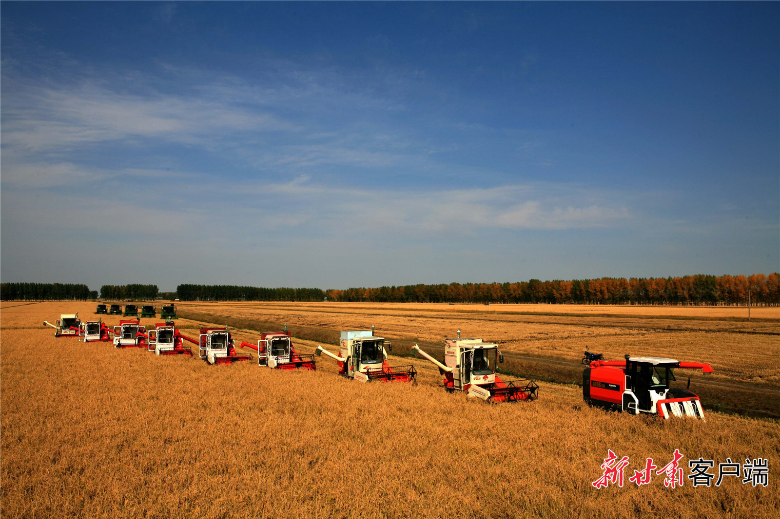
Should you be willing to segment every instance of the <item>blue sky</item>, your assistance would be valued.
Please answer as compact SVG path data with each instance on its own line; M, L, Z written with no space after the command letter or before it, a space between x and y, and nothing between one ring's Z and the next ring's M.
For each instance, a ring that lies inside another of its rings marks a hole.
M780 260L780 10L775 3L2 3L2 280L102 284L155 283L164 291L185 283L338 288L405 284L708 274L745 274L778 271Z

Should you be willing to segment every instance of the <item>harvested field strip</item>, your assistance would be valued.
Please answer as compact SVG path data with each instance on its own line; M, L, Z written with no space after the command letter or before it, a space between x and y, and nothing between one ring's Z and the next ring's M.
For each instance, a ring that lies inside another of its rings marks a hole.
M237 309L248 308L267 312L290 310L298 314L329 315L342 316L347 319L349 315L367 315L400 319L412 319L421 317L426 320L451 320L522 324L543 324L578 327L626 328L645 331L684 331L738 333L780 335L780 318L767 318L742 321L716 318L649 316L598 314L578 314L494 312L443 312L431 309L412 312L406 311L375 311L370 307L367 312L360 312L355 309L331 309L324 304L322 310L303 307L293 308L283 305L262 304L255 307L246 307L247 303L225 303L232 305ZM219 304L209 303L185 303L181 308L190 308L194 311L212 313ZM534 318L522 319L513 319L512 315L522 315Z

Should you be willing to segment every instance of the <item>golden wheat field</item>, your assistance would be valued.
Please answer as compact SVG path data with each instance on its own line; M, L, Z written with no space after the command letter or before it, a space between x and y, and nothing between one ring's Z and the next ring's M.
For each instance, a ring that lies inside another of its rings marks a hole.
M707 411L707 422L636 417L583 406L579 386L541 381L538 401L492 405L440 390L438 372L432 365L408 358L391 358L395 364L416 364L419 384L363 384L337 377L335 363L319 357L317 371L281 372L246 363L212 367L194 357L159 357L140 349L114 349L110 343L82 343L70 338L57 338L41 323L78 310L80 318L93 318L93 302L10 303L0 305L0 476L2 517L424 517L650 517L775 517L780 503L777 480L780 446L779 421ZM377 327L377 333L394 341L400 353L411 340L433 347L460 328L464 334L500 342L515 365L572 366L573 372L585 346L618 359L625 353L672 356L681 360L710 362L716 371L711 380L725 384L738 377L744 387L772 390L778 387L777 308L748 323L739 316L713 313L687 315L665 307L661 313L604 309L511 308L423 305L205 303L180 306L179 328L194 337L200 324L230 322L236 341L255 341L266 325L288 322L301 352L309 354L318 343L326 344L339 330ZM769 463L768 486L754 486L730 475L718 486L693 488L686 461L702 457L717 464L764 457ZM641 487L627 479L651 457L659 468L670 461L676 448L683 454L684 486L667 489L660 474ZM597 489L591 483L602 476L601 466L610 449L620 457L629 456L624 485ZM110 325L118 323L119 316L103 316Z

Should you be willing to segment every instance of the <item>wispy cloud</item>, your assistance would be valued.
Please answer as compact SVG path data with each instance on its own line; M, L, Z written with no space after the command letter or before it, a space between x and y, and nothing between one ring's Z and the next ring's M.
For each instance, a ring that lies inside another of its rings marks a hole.
M150 139L187 144L204 144L211 138L232 132L259 131L294 131L297 126L256 109L249 112L226 99L203 100L199 98L158 93L146 96L117 92L94 83L89 82L76 86L57 88L45 86L29 86L22 91L15 92L3 105L3 144L20 152L53 152L73 150L77 147L112 141L140 139Z
M617 193L599 193L574 185L553 184L509 185L481 189L455 190L440 189L414 190L391 189L371 190L323 185L312 182L305 176L288 183L263 185L245 185L225 187L222 195L251 198L261 193L279 200L287 200L296 210L295 225L311 225L331 233L363 233L368 231L413 236L434 235L440 233L468 233L490 228L511 230L532 229L582 229L626 225L633 217L624 202L609 197L625 196Z

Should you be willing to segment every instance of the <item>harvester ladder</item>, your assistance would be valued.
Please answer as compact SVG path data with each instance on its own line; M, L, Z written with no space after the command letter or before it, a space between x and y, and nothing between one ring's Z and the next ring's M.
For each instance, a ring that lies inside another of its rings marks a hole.
M211 339L207 334L200 334L199 339L199 356L202 360L206 358L207 346L207 342Z

